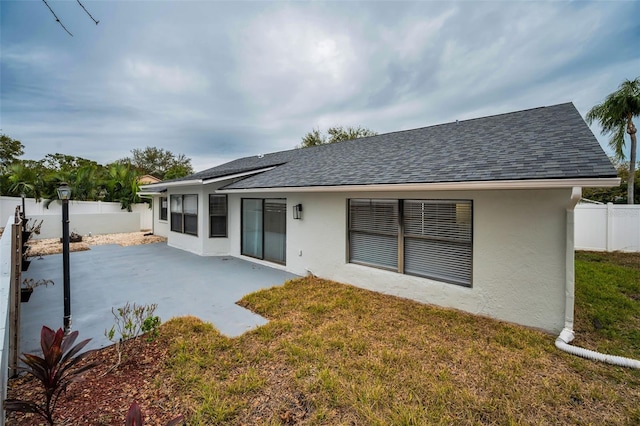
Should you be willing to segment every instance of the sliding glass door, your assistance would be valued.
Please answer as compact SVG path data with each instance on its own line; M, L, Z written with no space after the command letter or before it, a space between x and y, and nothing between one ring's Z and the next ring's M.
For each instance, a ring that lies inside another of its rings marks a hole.
M286 264L286 199L242 199L242 242L241 253L244 255L266 260L276 263Z

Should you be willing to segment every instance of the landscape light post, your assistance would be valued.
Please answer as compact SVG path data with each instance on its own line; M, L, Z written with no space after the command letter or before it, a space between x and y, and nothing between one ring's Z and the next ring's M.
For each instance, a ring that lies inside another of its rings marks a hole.
M63 321L65 334L69 334L71 327L71 315L70 292L69 250L69 245L70 241L69 236L69 201L71 194L71 188L63 181L57 189L59 199L62 201L62 232L63 254L63 281L64 303L64 314Z

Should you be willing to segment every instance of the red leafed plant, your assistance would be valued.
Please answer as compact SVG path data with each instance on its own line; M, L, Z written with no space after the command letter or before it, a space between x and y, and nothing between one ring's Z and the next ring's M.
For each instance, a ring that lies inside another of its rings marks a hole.
M143 422L141 410L138 404L134 401L131 405L127 413L125 420L125 426L142 426ZM180 424L184 421L184 416L181 415L174 419L169 422L166 426L176 426Z
M25 353L20 359L27 367L20 367L40 381L44 388L44 402L38 403L31 401L12 399L5 400L4 405L5 409L11 411L17 411L37 414L44 418L50 426L54 424L53 415L59 396L72 383L81 379L81 374L96 366L96 362L78 366L79 362L91 354L94 350L79 353L91 339L84 340L74 346L73 345L78 336L78 330L65 335L61 328L55 331L43 325L41 332L41 345L43 357Z

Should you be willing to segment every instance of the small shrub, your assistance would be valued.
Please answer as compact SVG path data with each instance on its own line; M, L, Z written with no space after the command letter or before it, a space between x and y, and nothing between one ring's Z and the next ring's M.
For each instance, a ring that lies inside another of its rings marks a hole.
M73 345L79 333L75 331L65 336L61 328L55 331L43 325L41 332L41 345L43 357L25 353L20 359L28 367L19 367L38 379L44 388L44 401L40 403L29 401L13 399L5 400L4 405L6 410L37 414L46 420L49 425L54 425L53 416L59 396L72 383L81 379L81 374L98 365L94 363L78 366L79 362L95 351L93 350L79 353L91 339L86 339L74 346Z
M126 356L127 341L138 336L143 333L147 333L149 340L153 340L157 335L157 331L161 323L160 318L153 315L158 304L143 305L131 304L128 301L122 308L111 308L115 323L109 330L105 330L105 335L108 339L116 344L116 348L118 355L118 360L113 368L115 368L121 364L123 356Z

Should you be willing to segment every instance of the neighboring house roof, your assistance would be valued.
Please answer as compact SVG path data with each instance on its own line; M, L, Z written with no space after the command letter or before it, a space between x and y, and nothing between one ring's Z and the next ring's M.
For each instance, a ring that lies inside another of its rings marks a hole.
M161 182L161 179L158 178L154 176L147 174L144 175L138 178L138 183L142 185L143 184L151 184Z
M211 179L271 167L264 172L252 174L225 186L225 190L373 185L454 183L524 180L575 179L616 179L615 170L594 136L572 103L563 104L391 133L331 144L242 158L180 179L186 181Z

